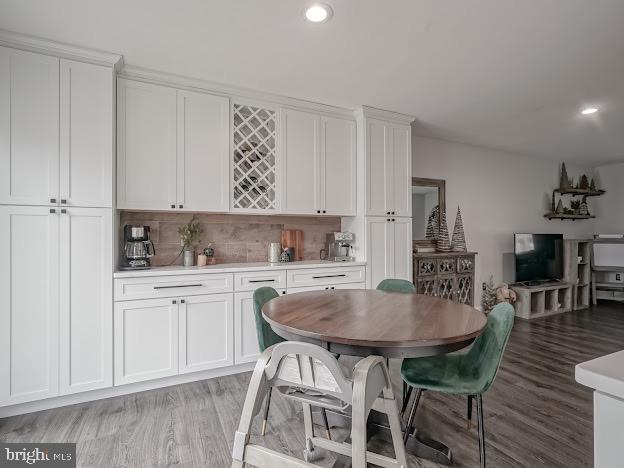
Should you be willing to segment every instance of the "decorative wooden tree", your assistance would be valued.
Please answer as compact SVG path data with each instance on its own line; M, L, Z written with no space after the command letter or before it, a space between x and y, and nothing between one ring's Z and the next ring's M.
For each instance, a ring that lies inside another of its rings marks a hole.
M583 190L588 190L589 188L589 183L588 178L584 173L581 177L579 184L579 188Z
M594 178L591 179L590 187L590 191L595 192L597 191L596 183Z
M437 241L437 250L441 252L450 252L451 248L446 217L446 213L442 210L440 213L440 229Z
M557 214L562 214L564 213L564 209L563 204L561 198L558 202L555 212Z
M466 252L467 250L464 230L463 226L463 222L459 205L458 208L452 237L451 246L451 250L455 252Z
M440 226L439 205L436 205L432 210L428 218L425 236L426 240L435 240L438 238Z
M570 188L570 179L569 179L565 163L562 163L560 181L560 189L566 189Z
M555 194L554 190L552 193L551 208L551 213L555 213L556 207Z

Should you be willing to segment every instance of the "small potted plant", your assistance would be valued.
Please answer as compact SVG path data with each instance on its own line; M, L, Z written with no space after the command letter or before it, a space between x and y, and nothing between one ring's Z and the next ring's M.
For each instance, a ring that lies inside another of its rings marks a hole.
M195 250L201 241L200 237L202 233L202 229L195 215L194 215L188 223L183 225L178 228L178 232L180 235L181 244L183 252L183 262L184 266L194 266Z

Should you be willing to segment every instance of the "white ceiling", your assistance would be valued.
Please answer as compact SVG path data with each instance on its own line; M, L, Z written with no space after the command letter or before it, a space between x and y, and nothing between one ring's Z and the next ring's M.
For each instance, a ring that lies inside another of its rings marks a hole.
M417 131L425 135L556 159L593 164L624 159L624 0L324 0L334 8L334 18L326 24L310 24L303 19L304 0L54 0L0 0L0 28L122 54L128 64L351 108L364 104L418 116ZM579 118L578 109L585 105L599 106L602 112L590 117Z

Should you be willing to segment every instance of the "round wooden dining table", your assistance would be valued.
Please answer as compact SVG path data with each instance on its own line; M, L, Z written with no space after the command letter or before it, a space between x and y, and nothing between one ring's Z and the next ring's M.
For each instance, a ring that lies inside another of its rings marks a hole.
M430 296L369 290L350 290L346 289L305 292L281 296L266 303L262 309L263 316L277 334L288 340L315 343L335 354L355 356L379 355L388 358L406 358L438 355L456 351L470 345L486 325L486 315L470 306ZM416 430L410 437L406 448L418 457L426 458L442 464L451 464L452 457L450 449L442 443L427 437Z

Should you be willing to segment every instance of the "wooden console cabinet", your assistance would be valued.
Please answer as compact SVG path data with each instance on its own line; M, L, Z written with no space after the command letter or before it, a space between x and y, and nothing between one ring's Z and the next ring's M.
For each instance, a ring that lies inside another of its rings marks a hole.
M433 252L431 253L413 253L413 280L418 293L435 296L474 306L474 282L475 260L476 252Z

